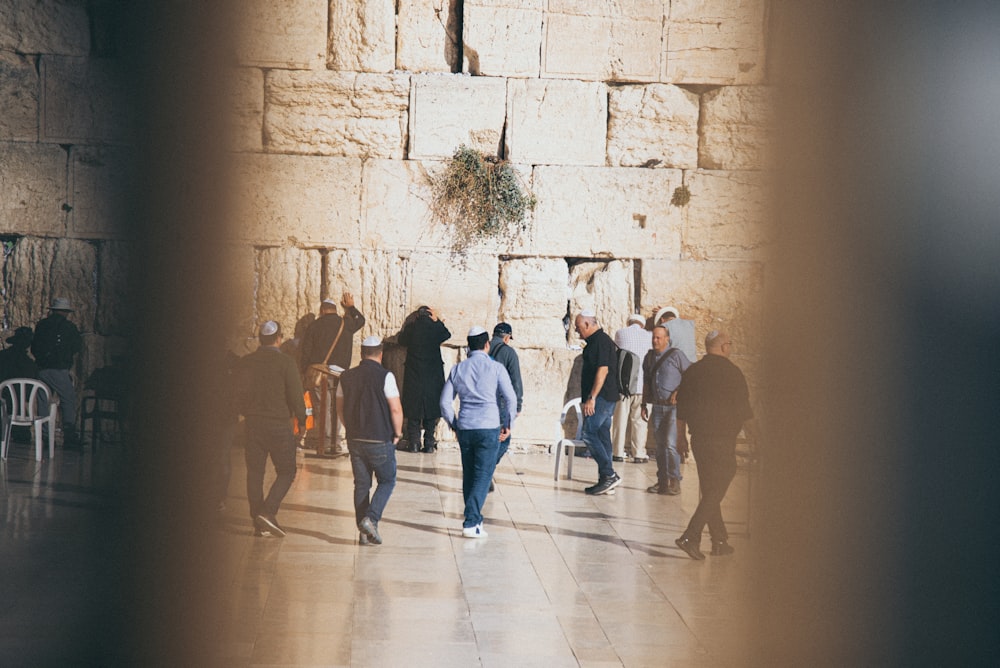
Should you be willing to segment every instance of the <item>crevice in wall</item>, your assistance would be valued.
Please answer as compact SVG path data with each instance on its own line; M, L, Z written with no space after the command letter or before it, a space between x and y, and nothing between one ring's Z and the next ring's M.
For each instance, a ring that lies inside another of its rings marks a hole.
M449 20L449 25L454 21L455 31L455 59L451 67L451 73L461 73L463 69L465 53L464 36L464 0L455 0L453 6L453 15Z
M330 297L329 292L329 274L330 270L329 265L329 249L319 249L320 257L320 302Z
M13 253L21 237L20 235L0 235L0 250L2 250L2 255L0 269L0 300L2 304L2 310L0 310L0 329L8 331L11 327L8 306L9 302L8 297L10 293L10 281L8 260Z
M641 290L642 264L642 259L632 259L633 269L633 294L634 312L642 315Z

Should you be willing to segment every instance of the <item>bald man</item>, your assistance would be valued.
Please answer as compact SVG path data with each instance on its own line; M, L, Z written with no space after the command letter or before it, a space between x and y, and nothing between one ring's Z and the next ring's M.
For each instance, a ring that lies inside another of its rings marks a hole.
M616 405L619 399L619 387L616 373L617 363L616 347L613 341L599 325L594 312L590 310L583 310L575 319L575 330L586 343L582 357L581 392L581 409L584 417L581 436L598 466L598 483L585 489L585 494L598 495L613 493L614 488L621 484L621 479L613 467L612 453L611 424Z
M745 377L738 367L729 360L732 343L728 335L719 331L712 331L705 338L706 355L684 372L676 397L678 419L686 421L691 431L691 447L697 463L701 499L685 532L674 542L693 559L705 559L700 549L701 536L707 523L712 541L712 556L732 555L734 549L728 542L728 535L721 511L721 503L736 472L735 443L742 428L750 440L755 441L757 437Z

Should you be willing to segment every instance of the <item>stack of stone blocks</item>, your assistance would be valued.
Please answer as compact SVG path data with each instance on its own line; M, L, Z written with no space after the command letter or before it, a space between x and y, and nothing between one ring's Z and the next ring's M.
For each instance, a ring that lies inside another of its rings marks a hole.
M352 291L368 321L361 335L397 335L407 314L423 303L437 308L453 335L445 345L446 368L460 360L469 326L511 322L524 376L526 406L515 430L515 447L546 446L555 438L561 405L578 394L579 346L571 316L589 307L612 336L630 313L673 303L704 332L717 327L733 334L738 362L758 389L768 216L765 183L771 105L765 75L767 0L286 0L246 0L238 41L238 66L230 79L237 189L231 224L230 289L241 312L230 345L241 354L253 348L255 327L274 318L290 333L301 316L317 312L320 299ZM0 232L5 238L3 318L8 329L38 320L51 295L68 296L81 306L75 318L88 335L84 367L99 366L109 342L123 334L128 238L128 147L120 132L128 112L116 87L115 61L90 53L85 5L46 0L16 3L0 26ZM461 143L511 161L538 202L518 237L476 247L464 265L450 255L448 232L430 216L431 181ZM670 202L681 185L692 195L684 207Z

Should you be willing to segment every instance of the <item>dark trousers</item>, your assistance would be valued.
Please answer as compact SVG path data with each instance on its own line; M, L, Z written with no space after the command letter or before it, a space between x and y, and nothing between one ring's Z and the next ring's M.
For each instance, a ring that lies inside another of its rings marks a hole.
M245 457L247 473L247 494L250 516L254 518L258 515L275 516L294 479L296 472L296 444L289 420L252 417L246 417L246 440ZM268 455L277 473L265 499L263 492L265 468Z
M721 511L721 503L736 472L735 437L700 437L692 434L691 446L697 465L701 499L683 535L697 544L700 540L704 528L707 523L713 543L727 542L728 535Z
M489 486L495 470L499 445L499 428L489 429L457 430L457 436L461 453L463 480L463 496L465 504L463 528L474 527L483 522L482 509L489 491Z
M348 444L354 479L354 505L357 524L366 516L377 524L392 493L396 480L396 468L395 447L392 442L378 443L348 440ZM377 481L376 491L369 497L373 476Z
M423 447L436 447L435 432L439 418L411 419L408 418L406 423L407 437L411 448L419 446L421 439L421 429L423 429Z

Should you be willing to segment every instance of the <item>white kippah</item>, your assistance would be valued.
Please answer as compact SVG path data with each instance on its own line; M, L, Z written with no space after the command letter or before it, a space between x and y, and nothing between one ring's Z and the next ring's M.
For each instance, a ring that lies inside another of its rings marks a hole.
M277 322L270 320L262 324L260 328L260 336L269 336L273 335L277 333L279 329Z
M587 318L595 318L597 313L592 309L585 309L580 312L580 316Z
M634 313L628 316L627 322L634 322L640 324L645 324L645 318L638 313Z
M467 336L472 337L480 335L486 333L486 331L482 326L474 325L469 331Z
M374 336L369 336L364 339L361 344L362 347L378 347L382 342L381 338L373 335Z
M337 306L335 300L328 298L321 301L322 304Z
M660 310L661 315L669 312L673 313L674 317L679 318L679 312L676 306L666 306Z

